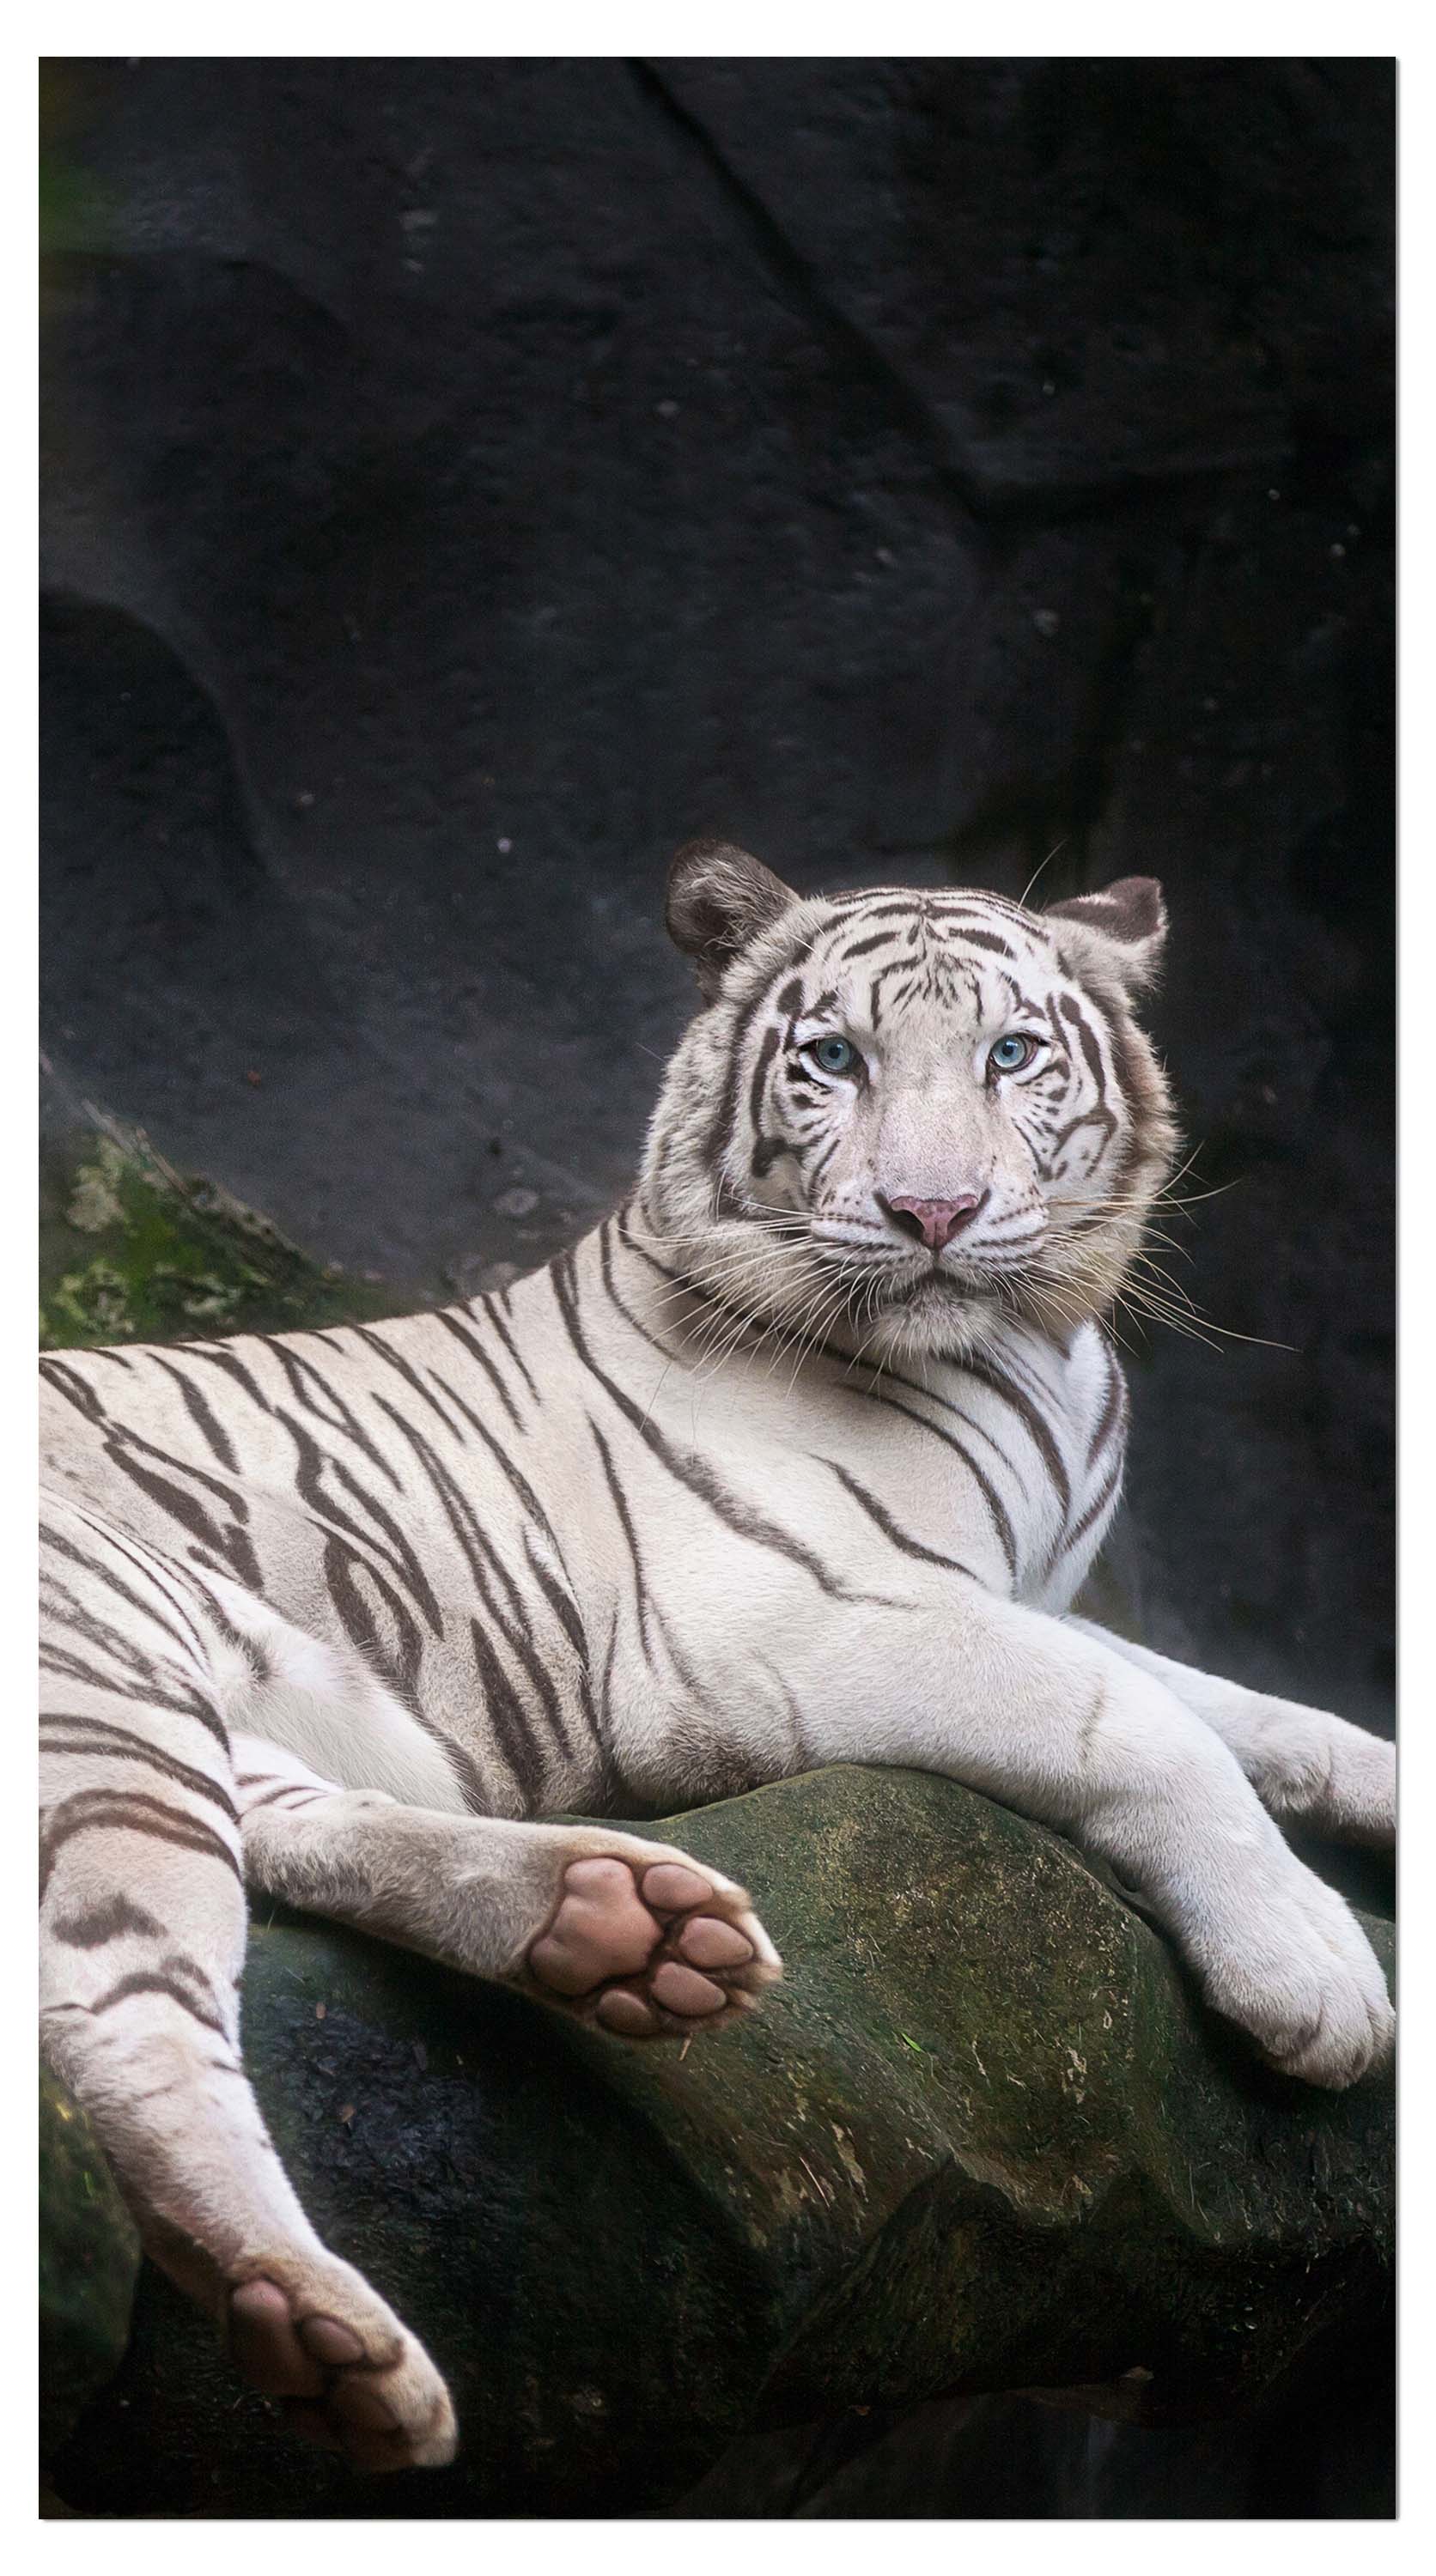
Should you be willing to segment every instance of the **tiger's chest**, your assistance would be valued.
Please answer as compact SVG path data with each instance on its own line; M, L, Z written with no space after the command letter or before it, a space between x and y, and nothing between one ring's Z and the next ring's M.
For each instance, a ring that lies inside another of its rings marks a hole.
M927 1610L959 1579L1053 1612L1067 1608L1100 1544L1119 1496L1128 1405L1123 1377L1101 1333L1089 1326L1064 1350L1017 1331L978 1363L931 1365L920 1375L850 1369L829 1360L794 1373L764 1361L691 1382L634 1370L645 1435L627 1466L655 1577L679 1616L686 1598L725 1657L754 1629L770 1642L793 1617L835 1618L869 1604L909 1598Z

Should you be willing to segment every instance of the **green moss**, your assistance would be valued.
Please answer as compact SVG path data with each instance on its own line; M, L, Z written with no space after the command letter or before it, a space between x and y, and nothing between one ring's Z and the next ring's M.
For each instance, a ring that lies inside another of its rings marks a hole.
M124 2354L140 2257L138 2240L85 2115L52 2076L40 2070L40 2320L42 2457L50 2458L70 2432L88 2398L112 2376Z
M320 1326L393 1312L396 1293L313 1263L266 1221L211 1181L180 1176L157 1155L143 1136L108 1128L44 1150L41 1167L40 1272L40 1343L46 1349L141 1341L154 1342Z

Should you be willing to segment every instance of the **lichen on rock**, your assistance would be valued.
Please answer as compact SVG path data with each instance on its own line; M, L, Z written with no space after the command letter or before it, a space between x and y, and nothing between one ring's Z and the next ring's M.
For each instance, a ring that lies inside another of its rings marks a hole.
M312 1261L272 1224L210 1179L181 1175L144 1137L85 1102L67 1100L64 1123L42 1143L39 1336L42 1350L130 1342L167 1342L243 1332L294 1330L383 1314L404 1301L401 1294Z

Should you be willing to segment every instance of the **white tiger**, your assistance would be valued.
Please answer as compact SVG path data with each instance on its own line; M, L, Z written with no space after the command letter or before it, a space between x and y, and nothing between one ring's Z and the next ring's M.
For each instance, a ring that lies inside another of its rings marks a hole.
M711 2029L754 2005L781 1967L746 1893L682 1853L605 1828L534 1823L546 1812L658 1813L828 1762L898 1763L941 1771L1073 1833L1117 1870L1270 2062L1317 2085L1345 2087L1388 2053L1393 2023L1382 1972L1348 1906L1293 1857L1273 1817L1376 1840L1393 1829L1392 1749L1343 1721L1185 1669L1066 1615L1118 1501L1127 1395L1101 1324L1174 1148L1166 1086L1130 1003L1153 973L1166 927L1157 886L1138 878L1038 914L991 894L898 890L802 901L746 853L698 842L673 862L667 916L706 1000L666 1073L634 1199L578 1247L511 1291L383 1325L48 1360L42 2023L49 2059L89 2109L153 2257L223 2323L240 2371L365 2467L444 2461L456 2437L444 2382L414 2337L312 2231L274 2154L240 2063L237 2001L248 1885L426 1952L636 2040Z

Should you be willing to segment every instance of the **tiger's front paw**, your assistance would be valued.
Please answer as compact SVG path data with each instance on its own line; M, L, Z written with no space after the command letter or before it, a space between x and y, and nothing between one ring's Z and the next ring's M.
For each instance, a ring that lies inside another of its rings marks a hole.
M556 1909L528 1950L518 1981L537 1998L591 2020L615 2036L635 2040L691 2035L718 2027L753 2006L762 1990L781 1976L781 1963L744 1890L679 1851L591 1831L574 1838L578 1847L565 1866Z
M1394 2042L1395 2021L1383 1968L1346 1901L1289 1855L1217 1932L1190 1943L1211 2006L1246 2030L1270 2064L1281 2072L1326 2089L1342 2090L1387 2061Z
M1243 1767L1270 1814L1338 1840L1387 1847L1394 1841L1396 1818L1396 1758L1394 1745L1329 1713L1274 1699L1264 1702Z

